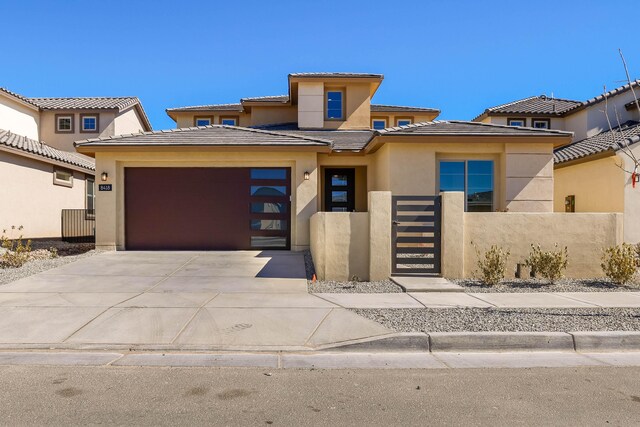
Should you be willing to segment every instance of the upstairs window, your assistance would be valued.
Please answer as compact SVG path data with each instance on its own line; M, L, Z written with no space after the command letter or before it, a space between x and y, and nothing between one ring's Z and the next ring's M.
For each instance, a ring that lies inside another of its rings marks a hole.
M513 119L508 119L507 122L508 126L521 127L525 127L526 125L526 119L520 118L511 118Z
M88 133L94 133L98 132L98 115L84 115L84 114L80 116L80 131Z
M237 122L238 122L237 118L233 117L221 117L221 124L224 125L233 126L237 126Z
M400 127L401 126L406 126L411 124L412 123L411 119L397 119L396 124L396 126Z
M86 209L90 211L91 214L93 214L95 209L95 181L93 177L87 176L86 181Z
M55 116L56 124L56 133L73 133L73 115L65 115L59 114Z
M387 123L385 119L373 119L372 122L372 128L378 130L384 129L387 127L386 123Z
M326 102L327 119L332 120L344 120L343 105L344 96L343 91L327 91Z
M207 117L196 117L194 121L195 121L195 126L207 126L211 125L212 121L211 118Z
M533 128L542 129L550 129L550 119L533 119L532 122L532 126Z

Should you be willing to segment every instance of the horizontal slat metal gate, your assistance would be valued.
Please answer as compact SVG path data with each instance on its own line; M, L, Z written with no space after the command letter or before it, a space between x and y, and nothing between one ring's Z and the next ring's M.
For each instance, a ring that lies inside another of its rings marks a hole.
M74 243L95 243L95 210L91 209L62 209L61 214L61 236L63 241Z
M441 201L440 196L392 196L392 273L396 275L440 275L441 251Z

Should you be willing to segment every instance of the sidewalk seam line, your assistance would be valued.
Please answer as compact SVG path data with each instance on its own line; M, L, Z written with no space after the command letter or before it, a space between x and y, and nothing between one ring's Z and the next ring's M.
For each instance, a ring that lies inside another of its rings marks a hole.
M308 342L313 336L324 322L329 315L333 312L334 308L330 308L328 312L326 314L305 340L303 346L307 346Z

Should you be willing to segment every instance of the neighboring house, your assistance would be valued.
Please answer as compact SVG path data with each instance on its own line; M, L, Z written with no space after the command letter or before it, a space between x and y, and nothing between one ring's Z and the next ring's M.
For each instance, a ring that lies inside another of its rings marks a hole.
M383 75L348 73L307 73L289 75L289 93L286 97L248 98L234 105L176 108L167 111L184 128L109 138L93 138L75 143L78 151L96 158L96 174L106 176L112 190L97 192L97 246L114 249L283 249L302 250L312 247L318 269L326 252L339 257L348 272L364 278L388 275L390 253L379 259L374 250L391 250L391 233L386 233L379 245L368 246L370 237L355 238L357 233L390 230L392 219L379 221L371 215L391 214L391 196L423 197L415 203L430 202L442 191L457 191L461 195L460 213L447 217L443 204L443 218L460 218L454 221L460 229L464 211L473 212L549 213L553 212L553 149L570 143L572 135L568 132L459 121L431 121L438 111L431 109L371 105L371 99L382 82ZM410 229L429 241L411 248L412 237L398 252L428 252L440 245L437 224ZM319 225L325 214L344 223L337 233L326 236L330 228ZM373 130L375 116L395 125L403 117L412 122L402 126ZM425 212L412 219L435 221L431 216L438 210L433 205L420 207ZM424 266L420 271L440 272L436 265ZM330 249L318 249L331 241L338 245ZM388 202L379 202L381 194L389 194ZM225 122L233 110L235 122ZM462 268L462 261L450 264L456 269ZM382 269L375 274L366 269L370 267ZM408 230L403 225L395 230L400 233ZM328 273L319 273L319 277L334 277ZM463 273L450 271L454 277Z
M95 169L93 159L77 153L73 146L73 141L91 136L111 137L118 134L151 131L151 126L138 99L133 97L119 98L28 98L0 87L0 175L3 184L0 188L0 231L8 229L12 226L24 226L23 233L28 238L55 238L61 236L61 209L94 209L95 185Z

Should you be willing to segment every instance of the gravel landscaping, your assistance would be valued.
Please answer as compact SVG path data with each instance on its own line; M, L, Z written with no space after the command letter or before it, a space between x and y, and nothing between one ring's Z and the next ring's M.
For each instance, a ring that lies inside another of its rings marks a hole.
M398 332L478 332L491 331L514 332L542 332L546 331L557 332L584 331L640 331L640 309L616 308L530 309L482 308L460 308L428 309L352 309L355 313L375 321Z
M308 282L308 291L311 293L399 293L403 292L399 286L389 280L384 281L370 282L351 281L347 282L331 281L324 281Z
M619 292L640 291L640 285L636 283L632 283L625 285L617 285L605 279L562 279L555 284L550 284L543 280L530 279L526 280L522 279L515 279L502 282L496 286L488 286L476 280L466 280L453 280L451 281L465 288L465 292L474 293L503 293L507 292L511 293L522 292Z
M41 240L32 242L32 259L20 268L8 268L0 269L0 285L6 284L17 280L70 263L82 258L90 257L100 252L95 250L93 244L73 244L64 242L57 240ZM54 258L51 258L50 248L56 248L58 256Z

